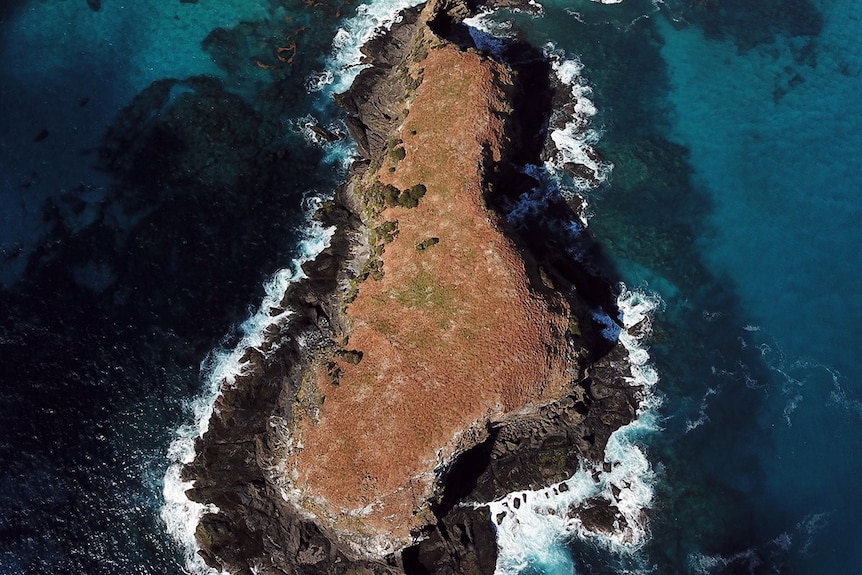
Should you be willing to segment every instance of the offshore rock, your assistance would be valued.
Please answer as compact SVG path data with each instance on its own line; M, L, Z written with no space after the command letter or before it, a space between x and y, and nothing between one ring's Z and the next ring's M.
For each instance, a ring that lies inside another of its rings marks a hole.
M555 215L515 232L497 209L533 184L517 167L537 160L552 101L547 62L526 46L511 63L498 62L462 44L468 36L459 23L475 9L468 3L448 0L407 11L399 25L364 47L371 64L338 101L350 115L347 124L365 160L355 163L351 179L317 215L324 224L336 227L329 248L303 267L307 278L289 287L280 306L294 312L286 326L268 335L266 345L247 354L246 374L222 390L206 434L197 443L195 460L184 468L184 479L195 481L188 498L219 508L201 519L196 535L205 562L227 572L276 574L493 573L496 561L495 531L487 508L480 505L518 489L543 487L567 479L583 458L601 462L609 434L634 418L637 391L626 383L625 349L603 339L589 311L601 306L614 317L613 294L607 282L566 257L554 233L554 224L575 217L564 203L553 206ZM594 511L589 520L599 528L613 514Z

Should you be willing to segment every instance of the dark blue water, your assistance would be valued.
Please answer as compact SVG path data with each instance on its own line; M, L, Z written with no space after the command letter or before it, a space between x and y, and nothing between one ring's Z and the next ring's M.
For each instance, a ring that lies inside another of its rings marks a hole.
M193 422L190 404L207 386L199 366L213 350L232 348L242 336L238 324L260 306L264 280L302 254L299 233L307 227L302 198L328 193L344 174L297 127L309 113L329 122L328 94L305 89L322 69L338 24L355 11L350 3L305 4L297 0L103 1L96 11L84 0L7 0L0 9L0 419L0 573L181 573L185 559L160 518L168 450L179 426ZM637 436L654 478L649 540L638 548L612 548L590 538L553 542L529 569L543 573L859 573L862 464L862 338L853 336L862 312L857 252L862 242L862 121L855 110L862 87L862 10L850 0L712 0L700 3L630 0L611 5L574 0L545 3L543 16L509 15L537 46L547 42L582 62L602 136L597 147L613 170L606 184L587 193L591 232L600 244L603 265L630 287L660 295L665 304L655 313L649 356L660 376L659 430Z
M661 377L663 430L644 440L658 482L651 520L652 542L637 551L615 556L627 569L668 573L858 573L862 566L858 542L862 496L855 487L862 476L862 398L859 338L853 336L860 313L857 249L862 217L862 125L854 109L862 88L859 36L861 12L852 2L708 2L693 6L628 2L613 6L568 3L557 10L546 3L546 18L525 24L540 38L581 56L605 130L601 148L615 166L610 185L591 194L591 227L626 284L661 294L666 306L655 318L651 355ZM574 542L574 570L590 573L609 572L607 553L591 542Z
M291 261L300 249L298 232L307 222L302 198L316 190L330 191L344 176L336 168L319 169L324 151L308 143L295 121L315 108L303 85L329 49L339 6L312 8L265 1L181 3L176 1L104 2L96 12L83 0L3 3L0 33L0 127L0 221L0 398L0 463L0 573L180 573L184 565L181 549L168 535L160 515L168 450L179 426L192 421L189 403L204 388L199 369L211 350L232 346L239 336L237 325L262 301L264 280ZM290 63L278 60L278 49L295 43L303 48Z

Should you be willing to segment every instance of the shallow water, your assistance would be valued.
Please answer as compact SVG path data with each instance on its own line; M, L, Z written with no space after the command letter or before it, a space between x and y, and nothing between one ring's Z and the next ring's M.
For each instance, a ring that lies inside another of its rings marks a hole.
M265 280L314 247L298 243L308 225L302 199L329 194L343 175L344 148L323 150L302 134L303 119L314 113L325 124L335 120L328 96L351 76L320 79L351 59L362 33L391 13L395 3L375 3L361 24L345 23L353 4L229 0L192 4L158 0L123 4L106 0L96 12L83 0L20 0L0 8L0 178L0 366L1 404L0 573L181 573L186 567L183 547L167 534L162 517L163 481L178 428L194 423L193 400L206 396L208 367L242 341L241 322L262 306ZM664 300L654 313L649 358L658 373L656 427L635 437L651 471L650 537L642 546L610 546L606 540L537 532L525 573L856 573L862 565L856 523L862 504L856 485L862 473L862 344L852 334L862 312L855 252L862 243L862 121L854 109L862 87L861 8L848 0L683 3L628 0L617 4L547 1L541 16L503 14L535 44L581 62L580 81L595 108L593 144L613 168L604 185L586 191L588 228L609 277Z

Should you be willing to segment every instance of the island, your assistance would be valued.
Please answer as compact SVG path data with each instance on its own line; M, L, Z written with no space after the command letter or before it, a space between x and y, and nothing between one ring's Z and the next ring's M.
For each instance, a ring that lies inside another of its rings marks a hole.
M636 417L638 389L629 385L626 352L619 343L604 337L595 310L616 318L612 283L570 256L555 229L576 216L561 197L547 214L528 225L514 226L504 210L537 183L523 167L540 164L554 100L560 93L543 53L514 38L502 57L478 49L463 21L477 9L463 0L433 0L403 13L400 22L364 47L369 63L348 92L337 97L359 152L348 181L315 216L335 229L328 249L303 266L307 277L289 286L281 305L293 312L285 326L267 332L265 345L247 352L245 373L220 391L207 432L196 443L196 457L183 471L184 480L195 482L187 497L210 506L195 534L208 565L235 574L311 574L494 573L497 550L494 520L486 504L515 490L546 487L567 479L584 459L601 462L609 435ZM588 509L572 509L595 529L613 530L614 506L593 501Z

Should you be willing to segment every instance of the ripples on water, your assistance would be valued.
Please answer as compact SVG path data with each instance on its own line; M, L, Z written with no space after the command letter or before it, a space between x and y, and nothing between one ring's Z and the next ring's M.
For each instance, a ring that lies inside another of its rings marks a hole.
M328 94L348 79L327 76L371 22L384 21L393 4L375 3L355 30L343 20L353 5L240 0L192 4L155 0L128 4L70 1L8 2L0 11L0 89L3 99L2 168L0 342L1 404L0 571L12 573L180 573L185 560L159 517L168 449L179 425L194 421L189 402L201 394L200 364L212 349L233 349L243 336L237 326L259 307L265 279L299 255L303 197L329 193L342 176L338 151L311 146L297 127L311 114L331 122ZM588 539L554 540L547 555L526 567L530 572L799 573L857 571L862 562L853 537L862 501L854 483L862 473L862 400L855 321L862 316L853 248L860 243L861 133L854 103L860 87L859 9L849 1L658 3L630 0L620 3L546 2L541 16L503 14L537 46L552 46L577 62L595 110L591 122L603 165L614 165L604 186L582 191L589 207L589 230L603 248L598 259L611 276L660 295L666 305L654 316L649 355L661 377L658 431L638 438L656 478L648 541L634 551L614 552ZM183 81L144 91L152 82L168 78ZM220 79L184 81L197 73ZM309 95L309 81L326 87Z

